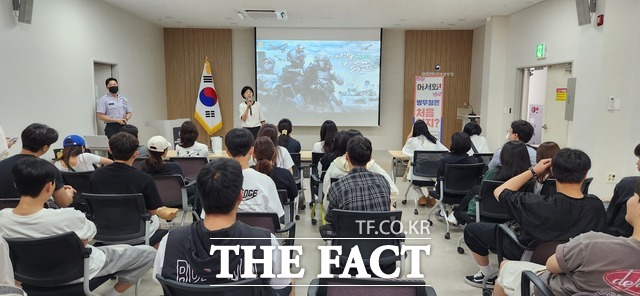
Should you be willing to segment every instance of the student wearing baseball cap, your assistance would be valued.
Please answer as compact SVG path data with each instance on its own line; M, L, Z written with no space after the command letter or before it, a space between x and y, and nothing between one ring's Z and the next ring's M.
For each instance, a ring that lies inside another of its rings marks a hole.
M112 160L90 153L86 152L86 142L80 135L68 135L63 141L63 149L61 154L57 158L55 165L60 171L69 172L78 172L91 171L95 170L97 164L103 165L108 165L114 162Z
M147 147L150 156L141 164L141 170L153 176L160 175L180 175L184 177L183 169L176 163L170 162L165 162L164 159L167 155L168 149L171 145L167 140L167 139L161 136L153 136L148 140Z

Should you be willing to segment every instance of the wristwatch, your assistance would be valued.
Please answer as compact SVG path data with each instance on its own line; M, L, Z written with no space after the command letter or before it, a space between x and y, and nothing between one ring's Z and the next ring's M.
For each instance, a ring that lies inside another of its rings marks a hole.
M535 171L533 167L530 167L529 169L533 176L533 177L537 177L538 175Z

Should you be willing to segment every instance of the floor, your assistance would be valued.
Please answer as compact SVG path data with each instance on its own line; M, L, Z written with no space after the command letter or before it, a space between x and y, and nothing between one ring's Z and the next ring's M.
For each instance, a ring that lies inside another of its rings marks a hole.
M420 273L424 275L424 280L435 289L438 295L481 295L481 290L467 285L463 280L463 276L476 273L478 269L465 245L465 253L461 255L456 250L458 240L462 234L462 228L452 226L450 240L444 239L445 225L443 221L433 218L434 225L421 233L408 233L405 245L431 245L431 251L429 255L420 255ZM316 246L324 243L320 239L317 226L311 225L310 210L308 209L299 213L301 217L296 226L296 238L305 238L296 240L296 245L302 245L301 267L305 269L304 278L295 280L295 292L298 296L307 294L308 285L320 271L320 254ZM421 224L420 220L425 220L429 208L418 206L419 215L413 215L413 197L410 191L409 196L409 201L405 206L398 202L398 209L403 211L402 217L404 230L408 230L411 222ZM139 290L139 295L163 295L160 285L152 280L152 271L149 271L142 280ZM385 151L374 151L373 159L389 173L391 170L391 156ZM402 198L407 189L407 184L398 176L397 183ZM96 292L100 293L109 289L113 282L100 286ZM410 260L407 260L403 273L404 278L411 268ZM133 289L129 289L124 295L135 295ZM291 273L296 273L300 269L293 269ZM309 196L308 189L305 196Z

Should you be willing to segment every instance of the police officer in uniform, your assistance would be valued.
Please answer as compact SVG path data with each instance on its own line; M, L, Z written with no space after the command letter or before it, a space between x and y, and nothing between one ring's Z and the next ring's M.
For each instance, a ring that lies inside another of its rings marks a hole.
M120 132L121 128L125 125L132 115L132 109L127 98L118 94L118 81L114 78L108 78L105 83L108 93L102 96L97 103L97 118L105 122L106 126L104 130L106 136L109 138L114 134Z

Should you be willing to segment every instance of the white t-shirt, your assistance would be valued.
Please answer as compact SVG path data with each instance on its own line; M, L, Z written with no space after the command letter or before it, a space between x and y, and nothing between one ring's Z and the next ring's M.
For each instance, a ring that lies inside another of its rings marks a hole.
M191 147L185 148L179 145L176 145L176 153L177 157L208 157L209 153L207 145L200 143L196 141Z
M83 153L77 156L78 163L72 168L76 171L74 172L94 171L95 169L93 166L95 163L96 165L100 163L100 156L90 153ZM60 171L69 172L68 168L64 166L64 162L61 160L55 161L55 165Z
M82 212L69 208L55 209L43 209L33 214L26 216L17 215L13 213L13 209L8 208L0 211L0 235L6 238L40 238L72 231L76 233L81 240L92 240L97 232L96 227L93 222L89 221ZM106 257L104 253L99 249L89 245L93 250L90 256L89 271L91 279L98 273L105 263Z
M244 179L243 184L243 200L239 206L238 211L251 212L274 212L280 217L284 216L284 211L279 198L276 186L272 179L270 177L252 169L248 168L243 170L243 175Z
M476 135L472 135L470 138L473 144L479 153L490 153L488 146L487 140L484 137ZM472 156L474 153L473 148L468 151L468 155Z
M260 122L265 120L264 115L261 109L260 103L256 101L253 104L250 111L247 114L246 120L244 121L241 120L241 126L250 128L255 127L260 127ZM240 118L241 118L248 106L245 102L241 102L239 106L239 114Z
M313 144L312 152L321 153L325 153L324 148L324 141L320 141Z

